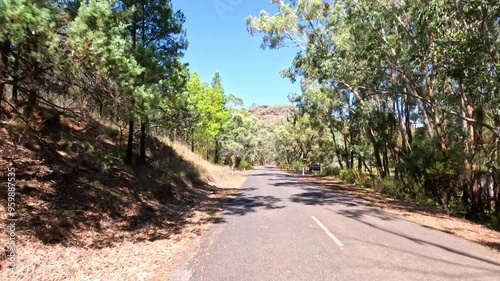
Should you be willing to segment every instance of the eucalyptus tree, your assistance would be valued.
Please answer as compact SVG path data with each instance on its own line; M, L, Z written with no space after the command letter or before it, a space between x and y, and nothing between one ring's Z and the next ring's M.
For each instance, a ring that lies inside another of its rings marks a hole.
M263 47L276 48L294 46L301 49L283 75L294 80L301 78L304 94L298 101L300 106L319 117L322 122L335 129L351 147L351 159L344 157L347 167L353 168L353 152L358 154L358 166L367 155L371 155L381 176L390 175L392 169L400 177L409 176L439 181L438 177L461 177L462 200L473 216L484 213L478 179L483 167L493 173L498 172L498 107L498 90L499 4L495 1L392 1L388 0L366 1L316 1L308 0L290 1L274 0L279 12L270 16L265 10L257 17L248 17L247 22L250 34L263 33ZM428 143L427 156L412 151L421 144L414 142L414 122L420 123L428 139L418 139ZM419 167L414 165L420 158L433 155L435 164L428 167ZM372 144L372 152L363 148L365 141ZM350 133L342 134L343 129Z
M234 108L229 109L230 116L226 126L221 131L221 151L225 162L230 162L233 167L237 166L242 160L246 160L252 163L257 159L257 150L259 142L259 136L256 134L262 125L261 121L244 109Z

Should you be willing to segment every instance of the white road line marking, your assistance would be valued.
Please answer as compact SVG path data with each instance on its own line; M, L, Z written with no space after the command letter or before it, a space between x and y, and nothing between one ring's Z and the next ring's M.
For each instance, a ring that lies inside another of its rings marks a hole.
M343 247L344 246L342 242L333 234L314 216L311 216L312 218L325 232L339 247Z

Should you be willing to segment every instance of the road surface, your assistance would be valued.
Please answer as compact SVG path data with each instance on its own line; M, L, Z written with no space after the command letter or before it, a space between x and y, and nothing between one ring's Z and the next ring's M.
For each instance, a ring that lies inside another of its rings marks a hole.
M237 197L228 206L222 217L201 240L191 255L181 262L178 269L169 280L191 281L302 280L420 280L500 280L500 255L475 243L408 221L401 217L371 206L361 200L348 197L332 190L302 180L294 176L267 168L252 170Z

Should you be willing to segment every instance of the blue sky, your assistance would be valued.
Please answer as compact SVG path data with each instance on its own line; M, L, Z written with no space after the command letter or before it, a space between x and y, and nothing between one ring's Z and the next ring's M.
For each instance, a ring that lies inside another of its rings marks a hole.
M276 11L276 7L270 4L270 0L172 0L173 8L182 10L186 17L185 26L189 43L189 47L183 60L190 63L190 69L198 72L204 81L210 82L214 72L218 70L221 74L226 92L243 98L246 108L253 103L272 105L288 103L287 97L289 93L300 93L300 82L292 83L287 79L281 78L278 71L289 66L294 56L299 50L295 48L285 48L277 50L261 49L260 45L263 39L258 35L251 38L246 29L246 17L250 15L257 16L262 9L271 13Z

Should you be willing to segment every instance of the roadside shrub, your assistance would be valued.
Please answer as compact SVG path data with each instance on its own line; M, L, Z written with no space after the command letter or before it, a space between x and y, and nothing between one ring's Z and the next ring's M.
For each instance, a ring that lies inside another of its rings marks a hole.
M341 169L339 173L339 178L343 181L347 182L348 183L356 183L356 182L359 177L359 175L357 171L352 169Z
M288 165L286 161L280 161L278 165L280 169L287 170L288 170Z
M371 188L375 189L374 186L378 183L374 182L377 180L375 179L373 179L370 175L364 174L359 174L357 179L356 181L359 186L363 188Z
M250 163L246 160L244 159L240 161L239 166L241 168L246 169L250 167Z
M387 195L392 198L401 199L402 189L403 189L399 181L396 180L392 178L384 178L382 182L383 187L381 191L383 193Z
M294 171L298 171L302 170L302 169L304 166L303 162L297 160L292 163L292 170Z
M339 177L341 169L337 167L327 166L324 168L323 169L322 174L326 176L330 176Z

